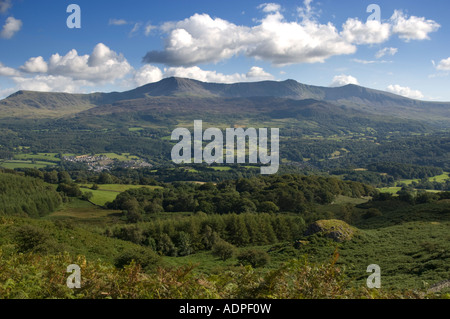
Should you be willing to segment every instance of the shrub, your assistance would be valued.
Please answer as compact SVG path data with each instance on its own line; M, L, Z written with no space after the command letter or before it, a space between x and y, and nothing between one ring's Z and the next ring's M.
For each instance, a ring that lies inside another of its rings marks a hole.
M18 251L24 253L28 252L33 251L43 250L50 237L45 231L41 229L31 225L23 225L16 229L13 237L18 247Z
M133 261L137 264L141 266L145 270L153 270L161 261L159 256L155 254L152 250L143 248L137 249L129 249L125 251L116 257L114 264L117 268L123 268L128 265L130 265Z
M270 262L270 256L264 251L257 250L253 249L247 249L239 254L237 258L239 262L243 265L250 265L254 268L262 267L266 265Z
M220 240L212 246L212 254L217 257L225 261L233 257L235 249L235 247L231 244L223 240Z

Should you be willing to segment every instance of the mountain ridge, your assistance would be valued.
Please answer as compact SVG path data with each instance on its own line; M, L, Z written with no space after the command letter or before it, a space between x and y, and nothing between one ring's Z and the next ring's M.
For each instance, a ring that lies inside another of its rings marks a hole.
M85 111L100 106L108 105L124 101L151 99L156 97L191 98L238 98L271 97L298 100L312 99L374 114L388 114L400 118L447 122L450 120L450 102L431 102L411 99L391 93L351 84L340 87L325 87L303 84L294 80L276 81L244 82L228 84L204 82L187 78L169 77L157 82L147 84L128 91L120 92L80 94L26 91L19 91L0 101L0 117L62 117Z

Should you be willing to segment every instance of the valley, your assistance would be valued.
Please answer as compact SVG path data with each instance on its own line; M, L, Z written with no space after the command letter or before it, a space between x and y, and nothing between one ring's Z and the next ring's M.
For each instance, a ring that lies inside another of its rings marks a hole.
M0 258L0 296L35 298L314 298L449 298L449 289L430 292L430 287L450 279L450 160L450 103L418 101L354 85L332 88L309 86L295 81L224 84L209 83L180 78L168 78L124 92L76 94L20 91L0 101ZM192 131L195 120L203 120L203 128L280 128L280 166L277 174L261 176L261 163L234 164L173 163L170 152L176 143L170 139L173 130L182 127ZM80 291L65 288L65 263L80 265L87 284ZM366 287L367 267L370 263L380 265L382 273L382 290L371 290Z

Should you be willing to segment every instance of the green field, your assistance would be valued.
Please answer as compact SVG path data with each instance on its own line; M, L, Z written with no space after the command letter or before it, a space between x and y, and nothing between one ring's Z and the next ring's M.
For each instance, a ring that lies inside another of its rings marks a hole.
M115 154L117 153L100 153L94 155L99 156L103 155L111 159L116 159L120 161L137 160L141 159L137 156L134 156L129 153Z
M49 166L56 166L56 164L51 162L39 161L35 161L34 163L31 161L11 160L13 161L4 161L0 162L0 167L7 168L5 169L32 168L37 168L35 169L45 168Z
M41 153L33 154L21 153L14 156L15 161L16 160L34 160L52 162L59 162L62 160L61 159L57 157L59 153Z
M450 178L450 173L446 172L445 173L435 176L428 178L429 181L432 182L434 181L442 183L443 182ZM406 179L404 180L399 180L397 183L397 185L404 184L409 185L413 183L414 182L419 183L420 181L420 179Z
M100 189L94 190L90 189L92 186L92 184L81 184L80 186L83 192L84 193L89 192L93 192L93 197L91 200L92 203L99 206L104 206L108 202L114 201L118 194L125 191L129 189L142 188L142 187L152 189L156 189L161 188L156 186L129 185L117 184L106 184L98 185Z

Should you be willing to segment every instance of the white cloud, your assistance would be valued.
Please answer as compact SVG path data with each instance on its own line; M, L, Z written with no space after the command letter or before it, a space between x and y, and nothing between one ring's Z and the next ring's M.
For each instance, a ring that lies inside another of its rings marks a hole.
M137 31L138 32L142 24L143 23L135 23L132 30L130 31L129 35L130 37L134 35Z
M39 56L40 57L34 57L29 59L24 65L20 67L21 70L28 73L45 73L48 71L48 67L47 62L44 61L43 57Z
M134 75L133 80L136 86L141 86L146 84L160 81L163 77L163 73L162 72L158 67L150 65L145 65L136 71Z
M343 75L338 75L334 77L331 84L330 83L330 87L339 87L344 86L350 84L359 85L358 80L354 77L350 75L346 75L342 74Z
M392 61L380 60L368 60L356 59L352 59L352 61L358 63L367 65L368 64L379 64L392 63Z
M259 67L253 66L246 75L247 78L250 79L254 78L257 79L273 79L273 76L269 73L265 72L263 68Z
M279 4L273 3L265 3L263 4L262 4L257 7L258 9L262 9L263 12L268 13L272 12L276 12L280 11L281 7Z
M0 0L0 13L2 13L2 14L7 12L8 10L12 5L11 0Z
M332 24L320 24L314 21L307 20L302 22L287 22L281 13L277 11L266 15L259 24L253 27L239 26L219 18L212 18L206 14L196 14L184 20L165 24L160 29L167 34L164 51L150 51L144 58L144 62L151 63L162 63L172 66L191 66L203 63L215 63L241 54L259 59L270 61L276 65L285 65L297 63L310 63L323 62L332 56L352 53L356 52L356 47L344 40Z
M408 18L402 11L395 10L393 15L390 19L393 26L392 29L393 33L398 35L400 39L407 41L414 40L424 40L429 39L429 33L437 31L440 27L438 23L432 20L427 20L423 17L412 16Z
M441 60L436 66L433 60L433 66L434 64L437 70L446 71L450 71L450 56L449 58Z
M122 19L110 19L108 24L110 25L119 26L126 25L129 23L126 20Z
M149 51L142 60L146 63L161 63L170 66L181 66L186 67L219 62L241 55L261 60L268 61L277 66L305 63L322 63L334 56L352 54L356 52L358 45L380 44L387 41L395 34L405 41L414 40L423 40L428 38L429 33L436 31L439 25L432 20L413 16L409 17L399 11L395 11L393 17L384 22L374 20L363 22L355 18L349 18L342 26L341 32L331 22L323 23L314 18L318 15L312 5L312 0L304 0L303 7L297 9L301 21L288 21L283 15L281 5L274 3L265 3L257 7L266 13L262 20L254 20L257 25L251 26L237 25L229 21L218 18L213 18L207 14L195 14L183 20L164 23L159 29L165 36L164 49ZM387 48L386 51L380 51L378 56L389 55L394 55L395 48Z
M121 80L135 73L134 69L122 55L118 54L100 42L94 48L90 55L78 55L77 51L73 49L63 56L57 53L53 54L47 62L43 57L34 57L25 62L18 70L7 67L0 64L0 75L6 76L12 79L16 85L16 90L34 90L38 91L79 92L85 91L84 88L92 87L96 87L109 84L116 84Z
M387 47L378 51L375 56L378 60L379 59L386 55L395 56L393 55L397 54L398 50L397 48Z
M171 76L188 78L197 80L205 82L222 83L230 83L243 82L265 80L271 79L274 77L266 72L261 68L257 67L252 67L247 74L243 74L237 73L228 75L214 71L204 70L196 66L194 67L173 67L164 69L164 77L171 77Z
M102 43L98 43L95 47L91 55L78 55L77 51L74 49L69 52L64 56L62 56L57 53L51 56L48 62L48 75L59 75L69 77L75 80L85 80L97 83L112 83L114 80L122 78L131 72L132 68L128 62L123 56L118 54Z
M17 76L21 73L16 70L16 69L5 66L0 62L0 76L10 77Z
M403 87L399 85L389 85L387 88L388 91L392 93L406 97L413 99L420 99L424 98L424 96L421 91L417 90L414 90L408 87Z
M387 23L381 23L375 20L371 20L363 23L357 19L350 18L343 24L343 30L341 34L349 43L358 44L377 44L382 43L388 40L390 36L390 25Z
M149 36L153 30L157 29L157 27L152 25L149 23L145 26L145 30L144 32L146 36Z
M21 30L23 24L21 20L16 19L13 17L8 17L1 31L0 32L0 37L5 39L9 39L13 37L17 32Z
M88 86L91 84L86 81L74 80L68 77L63 76L43 75L39 75L32 77L18 77L12 78L16 84L16 90L28 90L32 91L55 92L59 92L76 93L80 92L83 86Z

